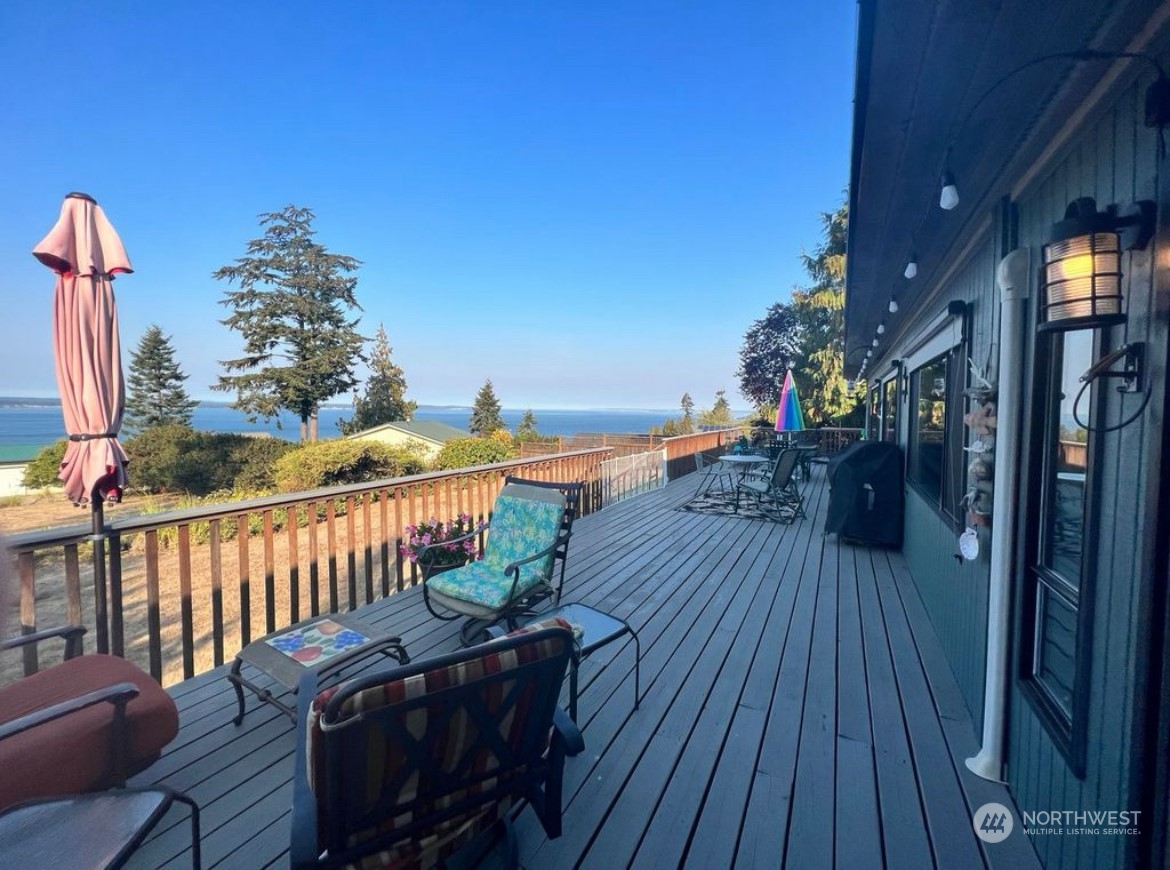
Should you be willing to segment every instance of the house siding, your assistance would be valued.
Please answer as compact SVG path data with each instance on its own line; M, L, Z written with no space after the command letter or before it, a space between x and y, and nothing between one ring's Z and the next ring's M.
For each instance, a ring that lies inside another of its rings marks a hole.
M1149 412L1119 431L1094 435L1092 457L1093 490L1087 494L1096 517L1091 562L1085 570L1092 587L1086 599L1092 610L1085 777L1077 779L1017 682L1013 680L1008 757L1008 778L1021 810L1140 810L1141 798L1134 786L1142 748L1133 742L1147 638L1139 633L1146 580L1141 579L1143 536L1153 535L1156 518L1146 513L1148 488L1158 481L1159 469L1146 466L1150 451ZM1067 204L1081 195L1095 198L1099 207L1143 199L1158 200L1156 132L1143 126L1143 100L1147 79L1123 91L1104 113L1090 122L1036 187L1018 198L1019 244L1031 247L1035 264L1053 222L1062 218ZM1132 865L1137 856L1138 838L1119 836L1035 836L1034 844L1046 867L1079 868ZM1125 307L1129 324L1109 330L1102 353L1126 341L1148 340L1154 295L1154 245L1148 251L1123 257ZM1115 424L1134 412L1139 398L1118 396L1114 382L1103 381L1097 395L1105 402L1104 425ZM1164 348L1150 342L1149 355L1164 358ZM1158 371L1160 361L1148 358L1147 371ZM1038 308L1032 305L1033 324Z
M1159 482L1157 432L1148 411L1122 430L1094 435L1091 505L1095 533L1087 603L1092 612L1084 778L1075 775L1014 676L1011 682L1006 777L1022 812L1142 810L1140 719L1147 714L1141 704L1149 634L1147 607L1152 580L1143 578L1143 547L1155 532L1156 517L1146 509ZM1053 222L1062 219L1069 201L1091 195L1101 208L1148 198L1159 202L1159 224L1167 223L1166 202L1159 201L1156 131L1144 127L1144 95L1149 78L1126 88L1093 118L1014 204L1018 243L1031 249L1033 266L1025 358L1025 417L1032 412L1032 369L1039 304L1038 265ZM981 727L985 660L989 539L981 533L982 555L972 564L954 559L956 527L911 486L907 486L905 556L977 728ZM998 351L999 307L993 274L1001 252L992 240L980 245L929 305L918 310L924 322L949 300L962 299L969 305L969 356L977 367L994 372ZM1146 372L1165 377L1165 313L1154 323L1156 240L1147 251L1123 257L1125 307L1129 324L1106 331L1101 355L1127 341L1147 341ZM1131 836L1036 835L1031 839L1046 867L1079 868L1137 866L1141 840ZM1140 398L1118 396L1115 381L1105 381L1097 392L1105 403L1103 425L1117 424L1135 411ZM1021 531L1031 509L1024 481L1037 436L1025 424L1021 476ZM1017 591L1029 576L1022 561L1012 579ZM1019 624L1015 625L1014 673L1019 674ZM1000 225L992 235L1008 235Z
M963 510L956 504L952 509L957 521L943 515L938 508L926 501L913 486L906 486L905 556L977 729L981 728L986 654L987 600L989 573L987 529L981 531L982 554L973 562L961 562L956 559L958 535L963 529ZM998 307L994 281L996 258L995 244L990 234L977 244L968 260L942 288L936 303L921 310L924 321L951 301L960 300L968 303L968 357L985 375L995 367L997 351ZM957 413L966 413L968 402L955 396ZM913 323L906 332L912 336L921 323ZM970 442L964 427L964 446ZM905 427L900 438L905 445Z

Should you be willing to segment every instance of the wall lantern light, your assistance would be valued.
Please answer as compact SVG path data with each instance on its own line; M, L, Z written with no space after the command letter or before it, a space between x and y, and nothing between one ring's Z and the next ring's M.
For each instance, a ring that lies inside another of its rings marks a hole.
M1101 328L1126 321L1122 305L1120 257L1122 251L1144 249L1152 236L1156 211L1153 201L1143 201L1123 207L1110 206L1103 212L1098 212L1093 198L1084 197L1069 203L1064 220L1053 224L1050 243L1043 248L1041 313L1039 331L1058 331L1087 328Z

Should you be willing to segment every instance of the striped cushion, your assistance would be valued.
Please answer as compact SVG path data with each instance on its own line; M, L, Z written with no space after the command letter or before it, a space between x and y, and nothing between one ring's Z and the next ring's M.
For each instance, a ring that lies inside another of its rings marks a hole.
M310 707L307 734L310 784L318 798L319 819L328 811L324 796L326 768L321 732L337 729L348 719L359 714L476 680L483 675L501 673L561 652L563 639L557 636L497 652L490 649L504 638L475 647L478 655L445 667L389 681L354 694L343 703L337 723L322 723L321 716L340 685L321 691ZM490 774L500 764L491 748L480 740L473 721L462 708L447 719L442 734L429 741L434 761L445 771L453 770L473 750L470 766L463 768L471 781L468 787L452 794L436 794L433 800L426 800L427 785L417 774L406 780L393 803L399 807L423 795L425 801L415 809L390 818L350 837L350 846L405 825L417 816L425 816L496 786L500 780ZM424 838L417 837L362 860L357 866L427 867L457 851L507 812L512 802L506 798L487 806L474 807L437 827ZM367 746L368 767L363 785L371 802L382 799L406 757L401 747L381 741ZM515 704L496 718L504 742L515 750L521 743L520 727L533 698L523 690ZM422 705L404 713L404 723L409 732L419 738L426 734L429 716L439 712ZM487 712L498 710L513 684L505 680L487 688ZM558 618L528 625L511 634L524 634L555 626L572 630L566 621Z

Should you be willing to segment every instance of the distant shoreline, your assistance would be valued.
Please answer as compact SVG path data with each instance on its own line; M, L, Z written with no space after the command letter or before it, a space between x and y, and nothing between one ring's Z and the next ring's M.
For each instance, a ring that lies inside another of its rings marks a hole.
M669 416L680 416L681 409L606 407L569 408L538 408L531 406L502 407L503 411L522 413L527 410L531 410L535 413L588 413L592 412L622 414L661 414ZM0 407L60 407L60 399L56 397L38 397L0 396ZM471 413L471 405L419 404L417 408L421 411L464 411ZM199 400L198 405L205 408L231 408L231 401L213 400ZM352 403L325 403L321 409L352 410ZM742 416L751 413L748 409L733 411L733 415Z

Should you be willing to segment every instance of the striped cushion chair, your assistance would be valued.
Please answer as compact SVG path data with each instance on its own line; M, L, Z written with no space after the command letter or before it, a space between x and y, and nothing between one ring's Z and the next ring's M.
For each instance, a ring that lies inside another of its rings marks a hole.
M314 673L306 672L299 687L298 741L290 858L294 867L340 866L414 868L431 867L465 848L473 850L492 845L506 833L510 860L515 865L515 841L509 829L508 811L518 799L528 799L550 839L561 834L561 787L564 758L584 750L581 733L558 706L561 685L574 649L572 633L564 619L537 623L477 647L357 678L318 693Z
M482 641L485 629L503 620L515 629L517 614L530 614L536 604L559 593L563 583L568 544L583 484L545 482L508 477L494 504L482 560L435 574L424 569L424 600L429 611L440 619L466 618L461 634L465 647ZM426 565L425 548L419 552L420 563ZM555 562L561 562L558 576Z

